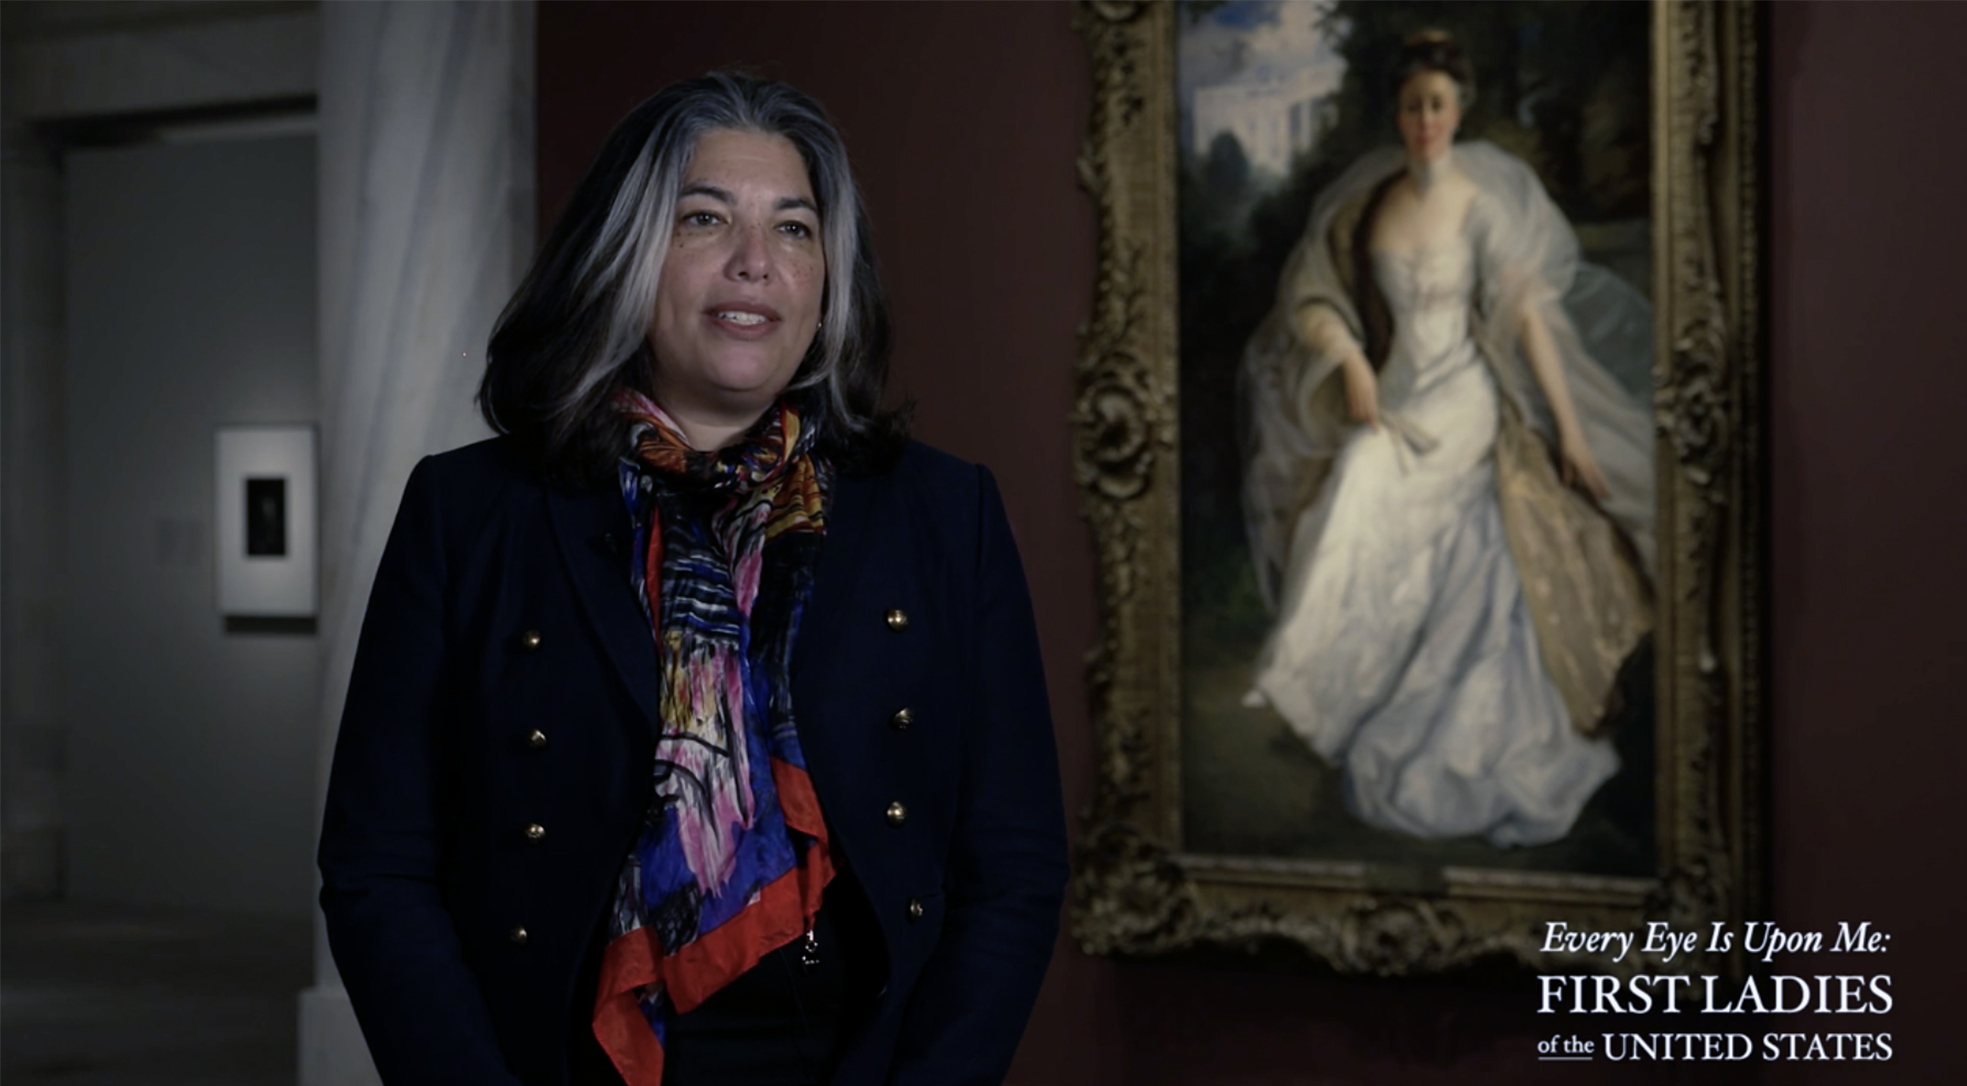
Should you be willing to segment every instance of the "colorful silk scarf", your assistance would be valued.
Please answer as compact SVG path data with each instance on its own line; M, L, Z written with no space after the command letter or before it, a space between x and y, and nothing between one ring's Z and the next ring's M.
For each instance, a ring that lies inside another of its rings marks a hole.
M794 727L789 675L792 648L822 539L830 470L811 453L813 433L790 404L776 405L738 444L711 454L690 449L674 422L647 397L625 391L615 406L630 419L632 454L621 459L618 479L635 527L631 580L651 625L659 660L661 732L655 747L655 796L618 882L593 1019L594 1033L629 1086L656 1086L662 1078L666 1024L673 1015L687 1012L770 953L809 930L833 871L824 823Z

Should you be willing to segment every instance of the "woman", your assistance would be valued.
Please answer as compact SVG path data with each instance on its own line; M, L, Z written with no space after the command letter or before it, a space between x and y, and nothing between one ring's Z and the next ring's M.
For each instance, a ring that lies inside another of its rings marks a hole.
M908 441L899 417L880 409L889 325L862 209L838 134L814 101L786 85L715 74L667 88L631 112L609 139L495 330L479 402L500 438L424 460L411 475L368 607L337 746L320 849L323 906L336 963L387 1083L982 1083L1002 1080L1050 956L1066 872L1059 780L1029 596L990 473Z
M1278 304L1247 347L1243 375L1252 416L1244 504L1261 589L1276 613L1246 703L1273 706L1314 751L1343 768L1348 808L1369 824L1428 838L1480 834L1496 845L1531 845L1563 837L1590 796L1619 766L1610 742L1597 734L1619 667L1650 623L1646 575L1652 552L1652 432L1645 408L1609 375L1597 358L1650 356L1646 302L1606 273L1578 262L1576 238L1525 164L1487 144L1453 142L1474 89L1471 68L1448 36L1433 31L1406 41L1393 77L1403 148L1366 155L1323 193L1280 281Z

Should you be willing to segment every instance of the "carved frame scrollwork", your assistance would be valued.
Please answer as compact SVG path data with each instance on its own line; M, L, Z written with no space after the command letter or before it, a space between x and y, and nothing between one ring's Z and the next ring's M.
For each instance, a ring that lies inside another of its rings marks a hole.
M1397 975L1438 972L1502 957L1536 969L1575 966L1539 949L1546 919L1601 930L1633 930L1657 918L1683 930L1759 917L1766 911L1762 722L1761 165L1756 7L1709 0L1655 0L1653 14L1655 392L1661 537L1656 630L1658 873L1646 878L1454 868L1407 885L1368 864L1196 854L1182 850L1180 775L1180 589L1175 48L1175 5L1099 0L1080 4L1075 18L1092 57L1093 109L1079 173L1099 206L1098 290L1076 362L1075 468L1097 549L1101 622L1087 671L1097 737L1097 788L1075 856L1073 935L1087 953L1143 956L1292 947L1339 973ZM1745 963L1695 955L1665 968L1739 973ZM1632 955L1613 970L1659 970L1662 964Z

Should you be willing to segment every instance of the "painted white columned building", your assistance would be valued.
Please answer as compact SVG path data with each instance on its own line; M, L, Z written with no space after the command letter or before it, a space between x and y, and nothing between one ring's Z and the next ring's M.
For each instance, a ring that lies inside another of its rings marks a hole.
M1225 131L1236 138L1252 168L1280 177L1288 173L1294 158L1313 149L1323 120L1322 103L1332 89L1330 73L1325 68L1305 67L1285 76L1260 77L1197 88L1193 99L1191 153L1206 156L1213 141Z

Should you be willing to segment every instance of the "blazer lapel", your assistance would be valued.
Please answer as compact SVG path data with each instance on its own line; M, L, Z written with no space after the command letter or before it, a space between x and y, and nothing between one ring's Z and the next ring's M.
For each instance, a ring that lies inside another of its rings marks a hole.
M635 598L626 570L632 538L626 509L620 496L608 488L573 494L548 487L549 514L563 560L580 600L581 606L652 734L660 734L658 699L660 679L655 647L648 621Z
M830 651L843 639L837 632L850 611L866 548L861 545L872 505L874 481L842 475L836 476L812 590L797 631L791 668L795 700L798 705L798 678L809 669L823 665Z

